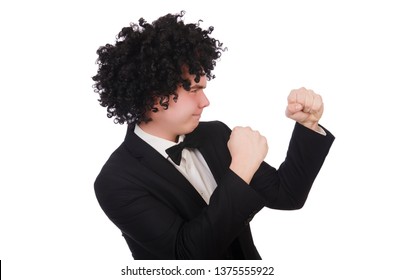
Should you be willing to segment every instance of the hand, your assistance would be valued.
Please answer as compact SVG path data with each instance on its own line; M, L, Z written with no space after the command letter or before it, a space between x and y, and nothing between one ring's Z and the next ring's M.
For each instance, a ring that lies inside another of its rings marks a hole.
M301 87L303 88L292 90L288 97L288 105L286 109L286 116L309 128L319 132L320 130L318 123L323 113L324 106L323 105L322 97L311 90Z
M254 174L257 170L265 158L268 151L268 147L266 138L257 131L252 130L250 127L235 127L232 132L230 138L228 142L228 146L232 159L230 169L240 177L247 183L249 184Z

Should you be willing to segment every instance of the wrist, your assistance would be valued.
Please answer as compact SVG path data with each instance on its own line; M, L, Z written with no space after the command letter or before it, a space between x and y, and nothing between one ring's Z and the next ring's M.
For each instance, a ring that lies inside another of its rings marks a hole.
M240 164L236 162L232 161L232 162L229 168L245 182L248 184L250 184L252 178L255 172L244 164Z

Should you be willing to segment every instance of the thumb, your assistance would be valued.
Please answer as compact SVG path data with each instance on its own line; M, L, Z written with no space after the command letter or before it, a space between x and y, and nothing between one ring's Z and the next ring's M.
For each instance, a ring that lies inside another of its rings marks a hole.
M292 103L288 104L286 111L286 114L287 116L292 115L303 110L303 106L301 104L297 103Z

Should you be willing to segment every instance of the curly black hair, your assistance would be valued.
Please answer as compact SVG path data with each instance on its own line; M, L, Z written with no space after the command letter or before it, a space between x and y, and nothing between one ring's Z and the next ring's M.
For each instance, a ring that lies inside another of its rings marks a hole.
M129 27L124 27L118 35L114 45L108 44L100 47L97 51L98 57L97 61L98 67L97 75L93 76L94 90L100 97L99 101L101 106L107 107L107 118L115 117L114 122L131 124L150 121L145 112L158 110L154 104L157 99L164 109L168 109L168 103L171 96L177 101L176 89L181 84L186 90L190 90L190 81L182 78L183 70L186 66L189 73L196 76L195 82L199 82L200 77L204 75L210 80L215 78L212 72L221 53L225 50L219 41L209 36L215 28L211 27L203 31L200 26L201 20L194 24L185 24L182 19L185 13L183 10L180 14L168 14L148 24L143 18L139 18L139 24L131 23Z

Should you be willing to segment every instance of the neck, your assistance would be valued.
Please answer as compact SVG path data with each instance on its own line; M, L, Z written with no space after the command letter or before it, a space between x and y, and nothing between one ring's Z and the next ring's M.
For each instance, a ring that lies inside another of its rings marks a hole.
M151 122L145 123L143 122L139 124L139 126L143 131L147 133L166 140L174 142L177 142L179 135L171 133L170 131L154 125L151 120Z

